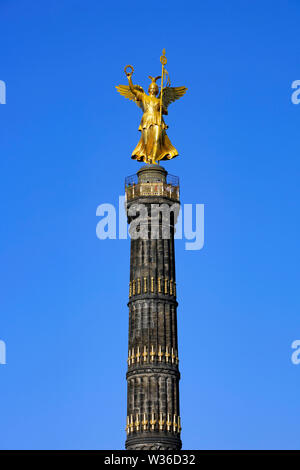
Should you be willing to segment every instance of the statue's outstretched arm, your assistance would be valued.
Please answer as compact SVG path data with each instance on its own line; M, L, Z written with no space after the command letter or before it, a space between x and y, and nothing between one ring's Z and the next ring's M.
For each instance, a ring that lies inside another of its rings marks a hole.
M128 73L126 74L128 79L129 85L131 91L136 97L136 99L139 99L140 92L137 91L134 86L132 82L132 77L131 79L132 73Z

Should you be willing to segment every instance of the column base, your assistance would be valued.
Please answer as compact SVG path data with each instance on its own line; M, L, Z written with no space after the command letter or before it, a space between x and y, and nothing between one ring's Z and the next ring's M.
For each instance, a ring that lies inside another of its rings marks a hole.
M125 446L127 450L181 450L182 444L180 437L176 436L169 436L163 433L155 432L151 433L143 433L142 435L138 435L128 436L126 441Z

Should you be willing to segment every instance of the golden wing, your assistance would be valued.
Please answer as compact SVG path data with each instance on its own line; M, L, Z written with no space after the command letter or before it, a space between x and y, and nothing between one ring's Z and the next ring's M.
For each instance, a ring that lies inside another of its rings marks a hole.
M132 91L131 91L129 86L127 85L118 85L120 86L116 86L117 91L123 96L133 101L141 108L142 108L142 103L136 99L136 97ZM142 87L138 85L134 85L134 89L142 93L144 93L144 91Z
M163 95L162 99L163 105L166 108L173 102L178 99L182 97L186 92L187 88L183 86L179 87L168 87L167 85L167 87L163 89ZM160 94L159 97L157 98L160 98Z

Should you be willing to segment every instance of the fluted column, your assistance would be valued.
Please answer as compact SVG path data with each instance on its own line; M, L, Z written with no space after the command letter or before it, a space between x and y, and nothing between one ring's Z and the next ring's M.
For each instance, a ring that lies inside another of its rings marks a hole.
M135 213L133 205L142 204L147 208L146 215L140 220L142 225L147 224L149 230L137 239L131 239L129 301L129 323L127 387L127 421L126 428L127 434L126 449L181 449L180 433L179 386L180 375L178 365L176 280L175 273L174 228L179 200L179 185L167 182L167 173L161 166L148 165L138 170L138 182L126 185L128 223L132 224L140 216L140 212ZM155 228L151 212L154 203L160 207L163 203L174 209L169 220L161 216L155 219ZM151 240L151 230L156 233L155 238ZM170 236L165 238L165 229L169 230Z

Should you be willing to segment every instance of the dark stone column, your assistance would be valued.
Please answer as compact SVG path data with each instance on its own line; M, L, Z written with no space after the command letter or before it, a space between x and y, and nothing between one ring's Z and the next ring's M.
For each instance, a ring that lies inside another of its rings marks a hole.
M177 450L181 448L180 430L179 389L179 380L177 334L177 313L174 241L174 226L179 207L179 186L176 180L168 181L166 169L157 165L147 165L138 171L136 181L132 178L126 182L127 212L130 229L139 220L141 226L147 225L148 229L136 239L131 238L130 267L129 310L129 326L127 388L127 433L126 448L134 450L141 449L164 449ZM173 209L170 219L160 215L154 219L150 214L154 203L160 207L164 204ZM133 210L137 204L143 204L147 210L142 218L139 210L133 216ZM155 240L150 236L155 232ZM166 234L166 228L170 235Z

